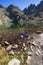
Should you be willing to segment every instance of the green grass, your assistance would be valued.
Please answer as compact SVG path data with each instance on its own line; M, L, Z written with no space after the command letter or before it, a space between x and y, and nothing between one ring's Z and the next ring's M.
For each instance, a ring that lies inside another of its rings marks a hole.
M14 32L15 33L19 32L23 30L34 31L38 31L36 30L43 31L43 23L38 23L34 22L36 23L32 23L22 24L23 25L19 24L15 25L14 24L9 27L3 28L5 27L0 27L0 33L4 34L5 33Z
M8 28L3 28L1 29L0 27L0 34L6 34L11 32L16 33L21 32L23 30L33 31L33 32L38 30L39 31L43 31L43 23L28 23L30 24L25 24L19 25L21 24L15 25L14 24Z

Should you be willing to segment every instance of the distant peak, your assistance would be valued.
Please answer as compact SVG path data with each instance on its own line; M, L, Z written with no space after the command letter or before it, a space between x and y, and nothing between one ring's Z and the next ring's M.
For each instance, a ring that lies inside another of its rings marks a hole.
M27 8L33 7L33 8L37 6L34 4L29 4L31 5Z
M30 4L30 6L35 6L35 4Z
M43 2L43 0L40 1Z
M12 4L10 5L9 6L9 7L13 7L15 5Z
M39 3L43 3L43 0L42 1Z
M18 8L18 7L12 4L7 7L9 8Z
M38 4L38 7L43 7L43 0L39 2L41 3Z

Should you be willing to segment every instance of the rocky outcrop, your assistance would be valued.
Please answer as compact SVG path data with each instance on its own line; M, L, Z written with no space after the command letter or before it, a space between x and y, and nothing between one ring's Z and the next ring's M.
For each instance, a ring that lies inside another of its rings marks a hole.
M29 7L24 9L24 14L29 15L33 14L35 12L36 6L33 4L32 3Z
M41 1L36 7L35 4L31 4L29 7L24 9L24 13L27 15L33 15L33 14L37 16L38 16L38 14L42 15L39 13L43 11L43 1Z

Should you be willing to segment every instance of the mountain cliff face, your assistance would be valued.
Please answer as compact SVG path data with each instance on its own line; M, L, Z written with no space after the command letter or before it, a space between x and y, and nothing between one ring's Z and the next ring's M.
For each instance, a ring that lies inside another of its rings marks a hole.
M23 10L25 15L30 15L34 14L34 15L38 16L38 14L41 14L41 11L43 15L43 1L42 1L36 6L33 4L32 4L27 8L26 8Z
M16 6L11 4L11 5L6 8L1 5L0 6L0 28L1 26L4 27L9 27L13 24L21 24L28 23L33 21L34 22L38 22L39 21L43 22L43 1L41 1L37 6L33 4L32 3L29 7L28 5L28 8L25 8L22 12L19 8L19 7Z
M43 20L43 1L42 1L36 6L33 4L32 4L27 8L26 8L23 10L25 15L27 15L29 20L30 22L30 19L32 23L32 21L35 22L41 22L42 24Z
M41 1L40 4L37 5L35 15L38 16L38 13L40 17L43 17L43 1Z
M1 4L0 7L0 26L5 26L6 27L7 26L8 27L13 24L19 24L20 23L21 24L26 21L26 15L23 14L25 13L18 8L20 7L15 6L11 4L11 5L6 8L4 8Z
M36 6L33 4L32 3L29 7L24 9L24 14L29 15L33 14L35 12Z
M6 14L10 14L5 10L7 9L2 6L0 6L0 26L6 27L6 26L10 27L8 26L12 23L10 23L11 21L7 15L6 17Z
M20 10L17 6L11 5L7 8L7 12L9 13L8 17L12 20L13 20L14 25L15 24L22 23L22 21L26 20L26 16L25 16L23 11Z

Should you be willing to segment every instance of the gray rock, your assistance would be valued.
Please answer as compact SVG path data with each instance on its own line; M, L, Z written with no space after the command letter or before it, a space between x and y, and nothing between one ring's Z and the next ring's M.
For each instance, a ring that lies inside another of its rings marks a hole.
M31 41L27 41L27 45L29 42Z
M19 36L22 38L25 36L21 35Z
M31 58L33 57L29 56L28 57L26 61L27 64L30 65L31 65Z
M10 43L9 44L6 40L4 43L5 45L9 45Z
M9 55L14 55L14 51L12 49L9 53Z
M41 34L43 32L41 31L36 31L37 34Z
M21 31L23 32L19 33L25 37L28 37L29 33L25 31Z
M15 44L15 45L11 47L14 49L18 48L18 44Z
M23 43L23 47L25 47L25 43Z
M10 51L12 49L12 45L10 45L5 49L8 51Z
M25 52L27 49L27 47L25 47L24 50Z
M27 64L30 65L42 65L42 61L41 57L39 57L33 54L33 56L28 56L27 60L26 61Z
M29 56L32 56L33 54L33 52L31 51L29 51L27 52Z

